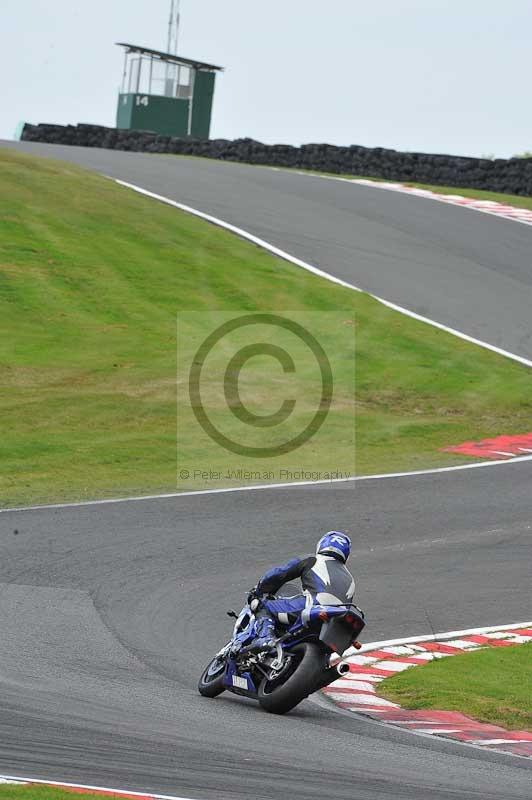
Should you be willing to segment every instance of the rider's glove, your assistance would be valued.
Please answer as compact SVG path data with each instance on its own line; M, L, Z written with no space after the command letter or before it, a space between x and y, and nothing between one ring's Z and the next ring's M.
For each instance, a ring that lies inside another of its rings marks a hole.
M256 586L249 591L247 599L248 604L252 612L256 612L260 608L261 602L262 594L258 592Z
M247 600L248 605L252 605L251 604L253 600L257 600L261 597L260 596L257 591L257 587L254 587L250 589L248 593Z

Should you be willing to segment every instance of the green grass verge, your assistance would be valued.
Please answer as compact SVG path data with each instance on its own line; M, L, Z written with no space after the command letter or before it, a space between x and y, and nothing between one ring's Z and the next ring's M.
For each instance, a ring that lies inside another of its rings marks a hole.
M79 790L70 790L57 787L34 785L0 784L0 800L73 800L81 794L84 800L102 800L103 795L96 793L86 792ZM117 796L111 794L110 797Z
M431 709L459 711L477 720L502 726L507 729L516 729L532 731L532 643L503 648L489 648L439 660L407 670L380 683L378 694L409 709Z
M169 491L190 486L176 478L176 312L202 311L203 319L186 330L201 337L212 329L215 312L270 311L296 313L330 312L344 318L337 335L353 326L356 334L356 397L352 389L352 360L340 365L336 384L337 406L315 440L288 460L274 462L311 468L318 464L353 471L352 431L356 421L356 469L359 474L448 465L461 460L439 449L467 439L530 431L532 404L532 371L388 309L373 299L318 278L200 220L137 195L105 179L61 163L5 151L0 154L0 362L3 390L0 394L0 501L2 505ZM220 451L191 418L180 435L180 462L204 468L242 466L242 458ZM264 382L259 361L247 374L246 391L251 403L278 396ZM243 465L253 469L255 462L251 458ZM188 420L184 406L178 418ZM242 477L224 482L242 484Z

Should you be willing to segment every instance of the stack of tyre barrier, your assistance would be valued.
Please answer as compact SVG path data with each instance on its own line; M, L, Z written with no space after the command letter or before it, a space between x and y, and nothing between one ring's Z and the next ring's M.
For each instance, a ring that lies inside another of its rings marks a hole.
M381 148L368 148L355 145L344 147L325 144L309 144L298 147L287 145L268 145L251 139L227 140L204 140L177 138L159 135L149 131L132 131L85 124L66 126L43 124L34 126L26 124L21 135L22 140L61 144L155 153L185 154L223 160L379 178L388 180L474 188L532 197L532 158L497 159L493 160L443 155L402 152Z

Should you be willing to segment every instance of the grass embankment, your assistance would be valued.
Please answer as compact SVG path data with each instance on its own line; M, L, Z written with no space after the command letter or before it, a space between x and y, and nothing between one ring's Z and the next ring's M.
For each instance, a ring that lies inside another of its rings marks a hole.
M352 386L353 360L347 356L339 365L335 387L336 406L317 436L289 458L260 463L260 468L288 465L353 470L352 432L356 420L356 469L359 474L446 465L461 460L438 449L468 439L530 430L532 403L532 371L388 309L371 298L322 280L198 219L139 196L107 180L68 165L7 152L0 154L0 365L1 375L0 502L5 505L176 490L176 312L201 311L203 316L185 325L185 339L206 335L216 326L212 309L239 314L252 311L335 313L345 323L328 331L328 345L354 326L356 337L356 398ZM258 469L256 461L224 452L203 433L184 404L180 409L180 465ZM286 385L265 378L260 358L242 376L250 405L268 402L277 409ZM224 422L230 427L243 424L225 410ZM178 488L201 488L197 482L178 481ZM177 377L181 387L187 379L184 372ZM301 421L295 413L294 429Z
M434 709L459 711L477 720L502 726L507 729L532 730L532 643L505 648L491 648L442 659L403 672L380 683L378 691L380 695L409 709Z
M104 795L87 791L75 789L70 790L57 787L35 785L0 784L0 800L73 800L81 794L84 800L107 800L114 797L122 799L120 796L110 794Z

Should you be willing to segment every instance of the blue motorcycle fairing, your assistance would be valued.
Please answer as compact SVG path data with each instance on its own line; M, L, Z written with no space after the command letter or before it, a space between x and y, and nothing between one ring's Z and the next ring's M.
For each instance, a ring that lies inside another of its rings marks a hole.
M257 699L258 690L249 671L239 672L236 660L239 652L245 647L251 644L257 636L257 620L250 607L245 605L234 624L233 637L226 647L228 653L224 678L224 685L226 689L236 694L251 697ZM360 615L360 611L354 605L340 605L336 606L320 605L313 605L291 625L286 628L287 632L296 636L300 631L302 635L310 622L323 622L345 614L350 611ZM290 641L280 643L283 650L288 651L300 644L305 638L305 634L300 638L291 638Z
M236 694L257 698L257 689L249 672L240 673L237 668L235 657L232 652L236 655L244 647L250 644L257 637L257 621L249 606L245 606L240 613L234 625L233 637L228 646L229 650L223 682L226 689Z
M224 686L229 690L236 694L257 698L257 689L249 672L238 673L234 659L229 659L227 663L224 675Z

